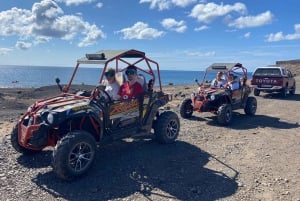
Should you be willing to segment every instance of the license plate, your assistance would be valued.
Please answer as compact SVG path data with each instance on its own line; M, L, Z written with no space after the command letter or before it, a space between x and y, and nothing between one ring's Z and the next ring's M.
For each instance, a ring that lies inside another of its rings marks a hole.
M271 88L273 86L271 85L261 85L261 87L267 88Z

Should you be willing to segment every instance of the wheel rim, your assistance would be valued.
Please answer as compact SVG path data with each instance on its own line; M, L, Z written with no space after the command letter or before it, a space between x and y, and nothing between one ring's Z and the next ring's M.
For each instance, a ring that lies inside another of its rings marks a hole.
M253 113L255 113L256 112L257 104L254 102L251 107L252 114Z
M185 107L185 113L187 114L191 114L189 113L193 112L193 108L191 104L187 104Z
M176 137L178 130L178 125L176 121L174 120L172 121L170 121L167 127L167 137L170 139L174 138L175 137Z
M225 116L226 122L229 122L231 120L232 114L230 109L228 108L226 111Z
M92 147L88 144L83 142L76 145L71 152L69 156L69 164L72 169L76 172L80 172L86 169L92 161L94 156L94 152L92 151Z

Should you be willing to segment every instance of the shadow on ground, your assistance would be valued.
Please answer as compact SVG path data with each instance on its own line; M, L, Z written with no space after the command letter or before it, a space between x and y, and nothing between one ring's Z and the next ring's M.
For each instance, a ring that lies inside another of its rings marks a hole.
M292 95L288 94L287 96L283 98L281 94L279 93L263 93L259 96L266 99L276 99L290 101L300 101L300 94L296 94Z
M89 173L78 179L72 182L66 182L56 178L53 171L49 171L37 174L32 180L37 185L55 198L63 198L69 200L110 200L139 195L138 200L166 200L171 198L181 200L217 200L234 194L237 190L238 186L235 180L238 173L228 166L202 150L188 143L181 141L168 145L162 145L152 140L136 139L131 142L123 141L119 141L99 149L95 162ZM203 167L211 160L216 161L225 168L229 169L233 174L227 175L223 172L219 172ZM47 162L42 162L40 166L44 166L50 162L46 160ZM26 161L25 158L21 158L19 162ZM40 167L34 163L33 168ZM43 152L37 155L46 156ZM29 163L26 163L27 168ZM46 155L48 158L48 151Z
M251 116L244 114L243 115L243 111L241 112L233 112L233 115L231 125L225 126L232 129L243 130L251 129L260 127L265 128L265 127L269 128L282 129L290 129L299 128L300 126L298 122L294 123L283 121L279 118L265 115L255 115ZM216 115L213 115L209 116L205 116L201 117L197 116L193 116L187 120L191 121L206 122L208 125L213 126L220 126L217 121L217 117Z

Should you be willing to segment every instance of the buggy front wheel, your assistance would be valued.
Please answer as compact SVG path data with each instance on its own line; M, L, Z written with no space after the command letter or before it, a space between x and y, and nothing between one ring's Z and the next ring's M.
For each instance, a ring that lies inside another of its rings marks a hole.
M155 124L154 131L156 138L160 143L166 144L174 142L178 136L180 128L179 118L178 117L176 113L170 111L166 111L166 112L161 113L157 119Z
M184 99L180 107L180 114L182 118L189 118L191 117L193 113L193 109L192 100L189 98L185 99Z
M53 152L53 167L54 171L58 177L64 180L72 180L79 176L80 176L87 172L94 160L96 151L96 144L95 140L92 135L84 131L73 131L70 132L58 142Z
M225 126L230 124L232 120L232 108L230 104L224 104L220 106L218 110L217 116L218 122L221 125L225 125Z

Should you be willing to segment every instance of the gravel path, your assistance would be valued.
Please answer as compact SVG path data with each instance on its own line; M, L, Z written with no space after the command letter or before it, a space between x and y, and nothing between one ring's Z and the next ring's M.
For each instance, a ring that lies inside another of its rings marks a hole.
M24 109L22 103L15 100L20 106L15 109L13 104L0 105L2 109L0 113L0 134L1 138L0 155L0 200L71 200L75 201L88 200L104 200L149 201L182 200L186 201L213 200L283 200L300 201L300 113L296 110L300 108L300 87L297 86L296 95L283 100L277 95L264 95L257 97L258 103L258 110L255 117L247 117L242 110L234 112L234 122L228 127L221 127L217 125L214 115L208 113L196 114L189 120L181 119L181 131L177 142L169 145L162 145L150 138L144 138L128 139L98 148L96 161L88 174L79 179L72 182L65 182L56 178L51 167L51 148L35 155L25 156L18 153L11 147L9 134L19 115ZM173 111L178 112L178 107L184 95L188 95L194 89L189 86L179 87L168 87L169 91L177 94L170 106Z

